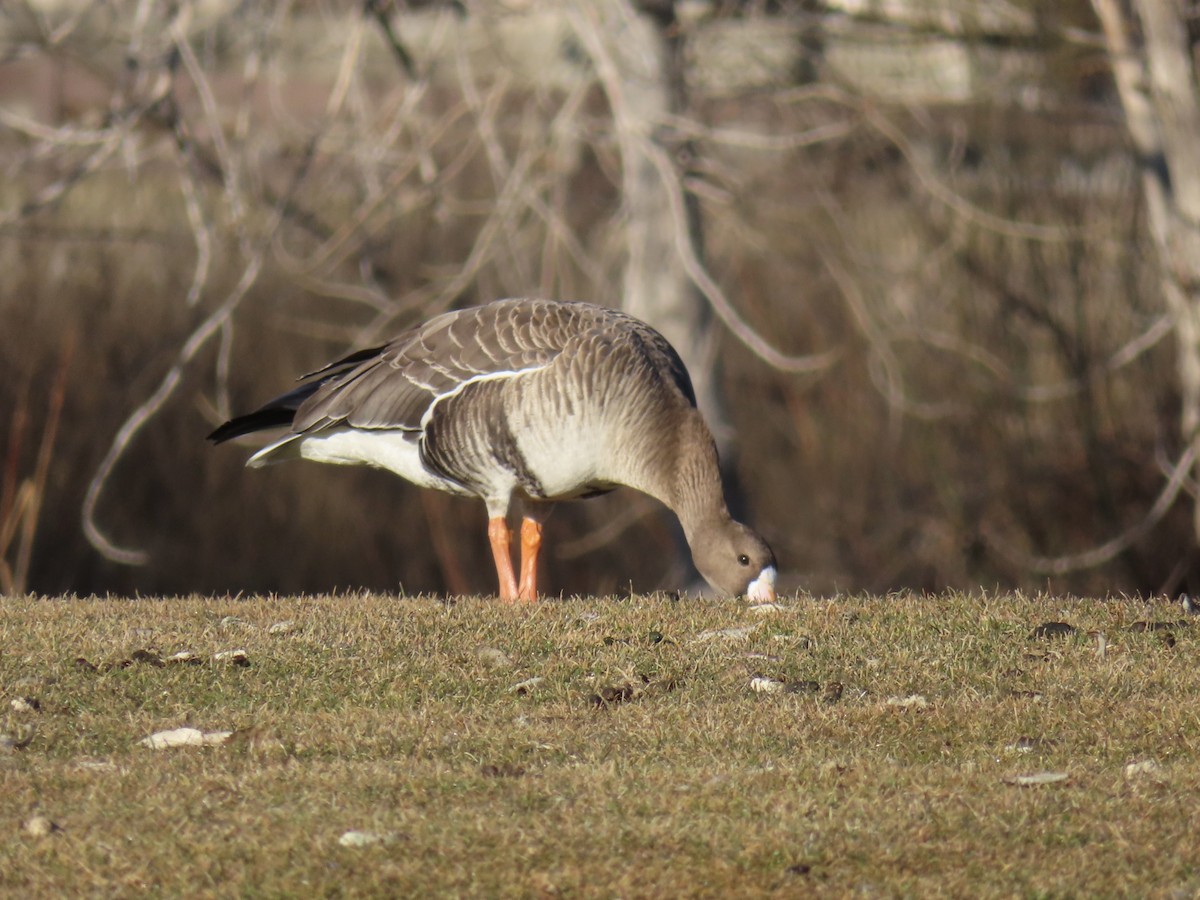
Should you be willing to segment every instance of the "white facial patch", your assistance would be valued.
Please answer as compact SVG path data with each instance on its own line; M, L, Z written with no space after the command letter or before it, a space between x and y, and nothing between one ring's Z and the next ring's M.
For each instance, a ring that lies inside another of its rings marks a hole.
M746 597L751 600L758 601L775 601L775 588L776 570L774 566L766 566L755 580L750 583L746 591Z

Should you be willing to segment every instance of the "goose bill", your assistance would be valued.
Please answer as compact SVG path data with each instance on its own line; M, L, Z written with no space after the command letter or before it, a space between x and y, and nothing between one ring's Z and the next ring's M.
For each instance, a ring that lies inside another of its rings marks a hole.
M774 601L776 597L775 588L776 570L774 566L766 566L756 579L749 584L746 593L748 599L756 601Z

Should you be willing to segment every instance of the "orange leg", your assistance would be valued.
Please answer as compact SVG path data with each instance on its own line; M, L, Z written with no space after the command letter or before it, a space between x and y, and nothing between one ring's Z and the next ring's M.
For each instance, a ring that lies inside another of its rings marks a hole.
M536 584L537 578L537 561L542 539L542 523L527 517L522 519L521 538L521 568L519 594L521 599L534 602L537 598Z
M512 562L510 548L511 537L505 517L497 517L489 520L488 535L492 550L499 582L499 596L502 601L513 602L518 599L518 588Z

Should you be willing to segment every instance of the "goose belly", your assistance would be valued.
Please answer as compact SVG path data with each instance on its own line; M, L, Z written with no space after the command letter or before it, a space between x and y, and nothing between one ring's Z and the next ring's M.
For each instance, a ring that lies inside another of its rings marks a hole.
M468 493L460 485L431 473L422 463L419 444L415 437L401 430L364 431L349 429L342 429L300 438L299 454L302 458L324 463L350 465L367 465L388 470L419 486L457 493Z
M612 488L620 480L613 477L610 450L611 437L597 420L591 417L568 416L549 421L542 420L535 428L514 427L514 437L527 471L527 477L520 480L540 489L541 496L547 499L562 499L581 496Z

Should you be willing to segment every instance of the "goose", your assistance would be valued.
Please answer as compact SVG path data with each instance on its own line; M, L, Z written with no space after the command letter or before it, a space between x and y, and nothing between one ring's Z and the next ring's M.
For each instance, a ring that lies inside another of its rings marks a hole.
M301 378L300 386L217 428L207 438L216 444L253 432L284 427L287 432L252 455L246 463L251 468L298 458L336 464L363 464L388 470L419 486L483 499L488 515L488 535L503 601L535 600L543 523L555 501L595 496L625 485L663 502L679 519L698 571L717 592L757 600L775 599L776 559L759 534L732 518L726 505L714 440L698 409L690 378L679 355L660 333L628 314L596 304L536 299L508 299L438 315L382 346L355 352ZM520 580L513 569L509 519L520 516Z

